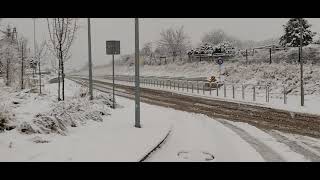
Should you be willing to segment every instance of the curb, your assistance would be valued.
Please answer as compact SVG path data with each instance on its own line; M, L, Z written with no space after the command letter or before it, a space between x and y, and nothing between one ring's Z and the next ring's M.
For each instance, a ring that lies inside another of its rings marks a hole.
M172 130L171 131L171 127L170 129L166 135L153 149L144 156L143 155L143 159L142 157L138 162L143 162L155 151L159 148L161 148L159 147L163 144L170 134Z

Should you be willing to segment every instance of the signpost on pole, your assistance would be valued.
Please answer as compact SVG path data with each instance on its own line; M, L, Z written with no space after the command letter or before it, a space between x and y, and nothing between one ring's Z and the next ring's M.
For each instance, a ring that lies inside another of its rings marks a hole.
M112 55L113 72L113 107L111 108L115 108L115 96L114 89L115 91L114 75L114 55L116 55L120 54L120 41L116 41L112 40L113 41L106 41L106 54L108 55Z
M139 22L138 18L135 18L135 127L137 128L141 128L140 121L140 95L139 78Z
M221 83L221 68L222 70L223 61L221 57L219 57L217 61L217 62L219 65L219 80Z

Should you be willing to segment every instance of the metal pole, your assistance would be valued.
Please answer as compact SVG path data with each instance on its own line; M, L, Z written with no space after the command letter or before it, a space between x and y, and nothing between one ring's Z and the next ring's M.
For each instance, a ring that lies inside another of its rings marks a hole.
M244 85L242 83L242 98L244 101L245 98Z
M253 101L257 100L256 99L255 94L255 86L253 86Z
M266 102L268 102L268 86L266 86Z
M197 92L199 95L199 85L197 80Z
M284 86L283 90L284 98L284 104L287 104L286 95L286 88Z
M203 84L202 88L203 86L203 94L205 94L205 84Z
M114 54L112 54L112 58L113 70L113 109L115 109L115 92L114 94L115 90L115 84L114 80L115 82L114 75Z
M268 91L267 89L268 94L267 92L268 99L268 103L270 101L269 96L270 93L269 86L267 86Z
M303 67L302 52L302 44L303 46L302 42L303 38L302 40L302 32L303 34L302 29L303 31L302 27L303 28L301 19L299 19L300 21L300 51L299 55L300 67L300 74L301 90L301 106L304 106L304 89L303 85L304 87L303 82L304 84L303 79Z
M188 91L188 81L186 81L187 85L187 88L186 86L187 89L187 93Z
M233 92L233 100L235 97L235 89L233 84L232 88Z
M218 98L219 95L219 83L216 83L216 94Z
M269 61L270 65L272 62L271 55L272 51L271 47L269 51L270 51L270 63Z
M137 128L141 128L140 121L140 96L139 79L139 25L138 18L135 18L135 91L135 127Z
M193 81L191 85L192 91L193 94L193 88L194 90L193 85Z
M248 61L248 57L247 50L246 48L246 63Z
M226 84L224 82L224 97L226 97Z
M89 62L89 90L90 100L93 100L93 89L92 85L93 87L92 80L92 61L91 44L91 27L90 18L87 18L88 24L88 52L89 60L88 58ZM114 86L114 63L113 65L113 88ZM113 93L113 108L114 106L114 91Z

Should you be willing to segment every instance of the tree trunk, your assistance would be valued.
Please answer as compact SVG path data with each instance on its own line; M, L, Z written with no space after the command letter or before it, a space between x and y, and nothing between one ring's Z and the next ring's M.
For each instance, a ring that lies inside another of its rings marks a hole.
M10 66L9 65L10 61L8 57L7 62L6 75L7 82L6 83L7 87L9 84L9 68Z
M58 101L60 101L61 100L60 95L60 74L61 64L61 60L59 57L59 61L58 65L59 63L58 72Z
M23 78L24 74L24 59L23 54L24 56L23 52L24 54L23 49L23 43L22 46L21 50L22 49L21 51L22 53L21 59L22 57L21 62L21 90L24 89L24 76Z
M40 60L40 56L39 58L39 63L38 61L39 65L39 70L38 68L39 72L39 92L41 95L41 73Z

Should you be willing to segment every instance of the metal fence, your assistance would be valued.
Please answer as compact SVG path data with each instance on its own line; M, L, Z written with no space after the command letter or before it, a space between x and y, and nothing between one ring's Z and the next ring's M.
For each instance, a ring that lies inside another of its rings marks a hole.
M281 100L283 104L287 104L287 95L288 91L286 86L282 86L277 88L283 88L282 93L270 93L270 86L266 85L243 84L231 83L211 83L211 88L208 84L208 81L204 80L206 78L188 78L180 77L174 78L163 76L165 77L147 76L140 76L141 87L150 87L159 88L181 92L203 95L219 97L233 99L244 100L251 100L255 103L259 98L259 102L263 102L269 103L271 98ZM117 75L115 78L116 81L121 81L128 82L134 84L134 76ZM112 76L102 76L107 79L112 79ZM274 88L277 86L271 86Z

